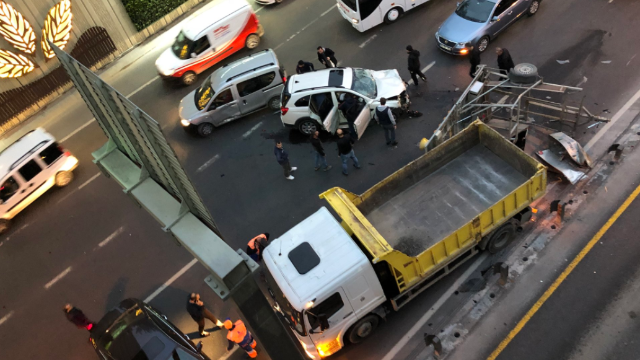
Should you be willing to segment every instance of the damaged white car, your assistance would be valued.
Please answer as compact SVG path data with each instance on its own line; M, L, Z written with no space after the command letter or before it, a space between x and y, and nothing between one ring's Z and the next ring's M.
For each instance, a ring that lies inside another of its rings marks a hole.
M348 121L338 108L341 100L346 96L353 96L357 105L355 127L359 138L361 137L373 117L382 97L387 98L387 106L393 109L407 108L409 104L409 98L406 91L406 84L395 69L378 71L356 68L331 68L307 73L294 75L288 78L281 96L281 119L284 126L294 128L307 135L322 129L334 133L339 128L348 128Z

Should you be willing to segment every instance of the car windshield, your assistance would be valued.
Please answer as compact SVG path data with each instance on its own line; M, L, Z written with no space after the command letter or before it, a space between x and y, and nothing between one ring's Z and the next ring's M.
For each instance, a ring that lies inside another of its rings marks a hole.
M215 93L211 86L211 77L208 77L198 89L196 90L194 98L195 103L197 110L203 110L207 105Z
M187 38L183 32L181 31L176 38L174 43L171 48L173 52L178 58L183 59L187 59L189 56L189 50L193 42L191 39Z
M356 11L357 11L357 0L342 0L342 3L349 7L351 10Z
M458 7L455 13L459 16L467 20L475 22L482 23L486 22L489 18L496 3L486 0L464 0Z
M372 75L370 70L362 69L353 69L353 78L351 90L355 91L361 94L370 99L375 99L377 95L377 88L375 80Z

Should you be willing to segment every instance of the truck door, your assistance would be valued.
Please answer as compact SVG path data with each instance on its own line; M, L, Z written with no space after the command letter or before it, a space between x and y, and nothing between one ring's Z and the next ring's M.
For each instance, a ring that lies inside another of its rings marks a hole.
M310 309L306 311L306 319L310 330L310 335L314 343L323 343L337 338L340 334L344 332L345 324L350 324L355 320L356 316L345 292L342 288L338 288L337 291L325 299L316 304ZM329 328L321 332L320 327L320 321L319 316L325 315L329 324Z

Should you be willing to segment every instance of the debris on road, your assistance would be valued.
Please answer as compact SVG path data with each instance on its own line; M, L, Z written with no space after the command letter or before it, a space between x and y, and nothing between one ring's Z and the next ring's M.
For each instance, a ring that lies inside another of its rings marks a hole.
M609 64L613 61L609 60L606 60L608 61L601 61L601 63L605 64Z
M566 64L570 62L570 60L555 60L560 64Z

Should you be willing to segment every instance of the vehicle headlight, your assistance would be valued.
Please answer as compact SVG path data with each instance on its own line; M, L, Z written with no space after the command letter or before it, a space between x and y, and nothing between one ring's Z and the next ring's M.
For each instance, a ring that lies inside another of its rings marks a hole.
M191 125L189 124L191 124L189 120L184 119L183 118L180 122L182 126L187 127Z
M439 38L439 31L436 31L435 36L437 38Z
M161 70L160 73L165 76L169 76L173 75L174 71L175 70L169 69L167 70Z
M358 24L359 22L359 20L357 19L353 19L351 20L353 24Z

